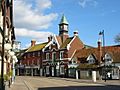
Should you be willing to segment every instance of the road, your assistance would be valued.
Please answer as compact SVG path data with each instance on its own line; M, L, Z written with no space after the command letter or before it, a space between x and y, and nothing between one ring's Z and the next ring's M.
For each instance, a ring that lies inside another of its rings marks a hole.
M17 76L17 79L15 83L16 83L21 80L25 85L24 86L26 85L26 89L22 89L20 90L69 90L67 89L72 90L120 90L120 86L116 85L117 86L113 85L107 85L100 83L80 82L74 80L70 80L66 79L49 77L48 78L44 77L36 77L22 76L24 77L19 76L18 78ZM21 87L15 87L17 88L15 89L14 86L15 88L14 83L11 88L11 90L17 90L21 89L20 88ZM18 88L19 88L20 89L16 89ZM14 89L12 89L13 87Z

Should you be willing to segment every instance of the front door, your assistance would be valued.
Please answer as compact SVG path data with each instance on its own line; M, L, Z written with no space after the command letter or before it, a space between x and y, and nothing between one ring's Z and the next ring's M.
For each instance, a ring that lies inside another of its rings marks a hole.
M52 76L54 76L54 67L52 67Z

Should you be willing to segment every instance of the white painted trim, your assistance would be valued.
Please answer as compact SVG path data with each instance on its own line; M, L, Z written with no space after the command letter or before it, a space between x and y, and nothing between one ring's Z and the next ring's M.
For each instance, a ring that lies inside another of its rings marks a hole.
M42 49L43 53L45 49L52 44L52 41L51 41Z
M53 50L57 51L56 47L55 49L54 47L51 51L53 52Z
M72 59L74 55L77 50L75 49L71 57L71 59Z
M55 34L53 35L57 44L59 50L60 46L57 39Z
M71 60L71 58L64 58L60 59L61 61L64 60Z
M56 59L56 61L61 60L59 61L69 60L70 62L71 58L64 58L62 59ZM43 60L43 62L50 61L52 61L52 59L46 60L47 59Z
M73 42L76 37L75 35L74 38L69 42L71 43L67 44L67 50L71 49L70 48L70 44Z
M90 64L94 64L95 62L95 58L93 57L94 56L90 54L87 58L88 63ZM90 62L91 61L93 62Z
M60 55L59 53L60 57L60 60L63 59L64 55L63 52L64 54L64 51L60 51ZM61 55L62 53L63 55L63 57L61 57Z

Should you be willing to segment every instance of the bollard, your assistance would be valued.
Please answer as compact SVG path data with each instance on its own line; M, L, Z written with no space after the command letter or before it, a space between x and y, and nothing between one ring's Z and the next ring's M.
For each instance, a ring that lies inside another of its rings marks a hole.
M96 82L96 71L92 71L92 78L93 82Z

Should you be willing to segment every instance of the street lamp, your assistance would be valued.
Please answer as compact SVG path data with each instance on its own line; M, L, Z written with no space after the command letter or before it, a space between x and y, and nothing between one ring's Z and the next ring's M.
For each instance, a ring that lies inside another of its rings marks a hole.
M103 56L104 63L104 67L105 73L104 71L105 77L105 83L106 81L106 66L105 53L105 41L104 30L98 34L101 35L102 35L103 43L103 54L104 58Z

